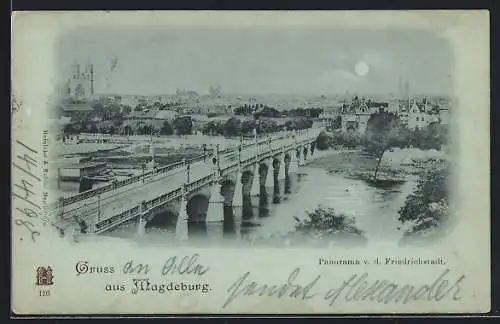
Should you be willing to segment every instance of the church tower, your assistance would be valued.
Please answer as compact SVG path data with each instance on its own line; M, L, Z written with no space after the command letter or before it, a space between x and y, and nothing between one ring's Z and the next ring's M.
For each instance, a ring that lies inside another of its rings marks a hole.
M94 93L93 84L93 66L88 59L82 71L80 68L80 64L75 60L72 66L72 72L73 74L69 81L69 93L72 98L76 100L85 100L89 98Z
M75 59L72 66L72 74L73 72L72 78L75 79L76 79L80 77L80 66L76 59Z
M93 65L89 58L87 61L85 67L85 78L89 81L90 85L90 87L89 91L92 96L94 93L94 74Z

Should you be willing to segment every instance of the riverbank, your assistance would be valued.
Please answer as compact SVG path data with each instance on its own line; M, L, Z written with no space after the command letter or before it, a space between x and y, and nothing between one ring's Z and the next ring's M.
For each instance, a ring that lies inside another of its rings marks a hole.
M319 151L318 157L307 164L307 167L322 168L333 174L340 174L349 178L358 179L367 179L372 176L377 165L377 161L375 157L368 154L359 149L357 150L331 150ZM444 160L448 159L446 153L442 151L413 149L395 149L384 153L378 173L380 178L388 178L403 179L408 175L419 175L426 167L426 161Z
M321 206L333 208L338 212L355 219L355 226L366 233L366 237L358 236L347 237L334 234L327 238L310 237L295 232L294 228L297 223L291 220L286 223L291 232L274 233L270 236L257 238L255 244L274 245L281 241L279 245L294 246L298 243L315 246L358 246L363 245L372 240L384 240L388 239L396 244L406 242L410 239L409 231L414 224L400 223L398 213L408 196L414 192L419 177L429 166L429 162L447 160L446 153L434 150L406 149L397 149L386 152L381 163L379 176L392 181L385 183L375 183L371 180L377 164L376 158L367 154L361 150L335 150L331 149L316 151L307 161L306 165L299 169L299 173L305 173L305 182L300 186L306 186L317 193L321 192L320 196L309 197L293 212L293 216L302 219L310 212ZM301 191L300 196L308 194Z

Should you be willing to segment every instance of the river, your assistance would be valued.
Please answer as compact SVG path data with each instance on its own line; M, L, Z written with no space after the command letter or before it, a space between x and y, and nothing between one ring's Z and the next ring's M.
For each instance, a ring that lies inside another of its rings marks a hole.
M319 206L334 208L338 212L354 218L356 227L361 230L368 241L385 241L398 242L406 229L398 220L398 211L407 197L413 190L416 184L416 176L407 175L405 183L387 188L376 188L362 180L351 178L342 173L329 173L326 167L338 161L339 152L322 152L324 156L319 159L319 163L314 163L300 168L298 174L291 174L288 180L280 181L277 188L266 188L266 194L261 197L254 197L244 202L244 207L224 208L224 223L209 223L200 227L191 227L187 244L197 246L244 246L261 245L273 241L272 246L285 246L287 241L271 239L293 230L295 225L294 217L303 218L307 212L315 210ZM178 244L175 238L175 229L151 229L139 236L136 225L123 226L107 235L130 240L141 245L151 245Z

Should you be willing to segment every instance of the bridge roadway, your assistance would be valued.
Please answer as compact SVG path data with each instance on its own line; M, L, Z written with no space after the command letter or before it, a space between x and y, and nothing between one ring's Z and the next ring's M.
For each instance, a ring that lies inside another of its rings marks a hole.
M96 222L102 221L133 207L138 205L141 201L153 199L157 196L178 188L188 181L186 167L181 167L165 173L156 174L144 179L145 182L140 181L72 203L63 207L62 210L57 210L59 222L57 222L59 227L66 228L77 220L84 220L90 228L94 227ZM261 151L275 148L289 144L291 140L291 136L272 141L270 144L250 145L241 151L241 160L253 157ZM189 177L189 183L198 180L214 172L215 168L211 157L204 162L203 160L190 164ZM237 150L220 156L219 167L223 169L237 161L239 153ZM319 130L310 129L307 137L315 137L319 134ZM297 141L306 139L306 133L301 136L296 136Z

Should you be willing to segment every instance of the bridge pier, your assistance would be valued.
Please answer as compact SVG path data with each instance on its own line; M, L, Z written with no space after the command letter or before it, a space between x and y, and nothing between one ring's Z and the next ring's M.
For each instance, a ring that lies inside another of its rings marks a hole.
M298 169L298 161L297 159L295 150L292 150L288 152L290 158L289 163L289 174L292 173L297 173Z
M286 177L286 171L282 164L282 162L284 159L284 154L280 154L278 158L279 163L278 170L278 180L284 180Z
M297 164L297 168L298 167L302 166L302 160L301 162L302 152L300 147L297 147L296 150L295 155Z
M268 160L266 164L267 166L265 182L265 187L273 187L274 185L274 177L272 169L271 171L272 166L270 164Z
M234 207L240 207L243 205L242 192L243 190L242 185L242 181L241 172L242 171L238 170L235 183L234 190L232 205Z
M303 165L305 165L306 164L308 151L307 145L306 144L303 148Z
M188 227L187 206L187 201L184 193L181 199L179 211L177 219L175 236L178 241L186 241L188 238Z
M273 181L274 187L279 187L279 175L280 171L281 159L279 158L273 158L272 167L273 165L273 173L272 171L273 177Z
M220 184L217 180L213 185L211 191L208 208L206 222L222 222L224 219L224 210L223 208L225 199L221 192L222 189Z
M145 218L146 214L141 214L138 219L138 232L137 232L139 236L142 236L145 232L146 221Z
M252 180L252 186L250 191L250 195L253 196L259 196L260 194L260 179L259 168L259 164L257 163L254 167L253 175Z
M291 159L291 155L288 151L284 156L284 168L283 166L284 172L284 178L285 180L289 178L290 167Z

